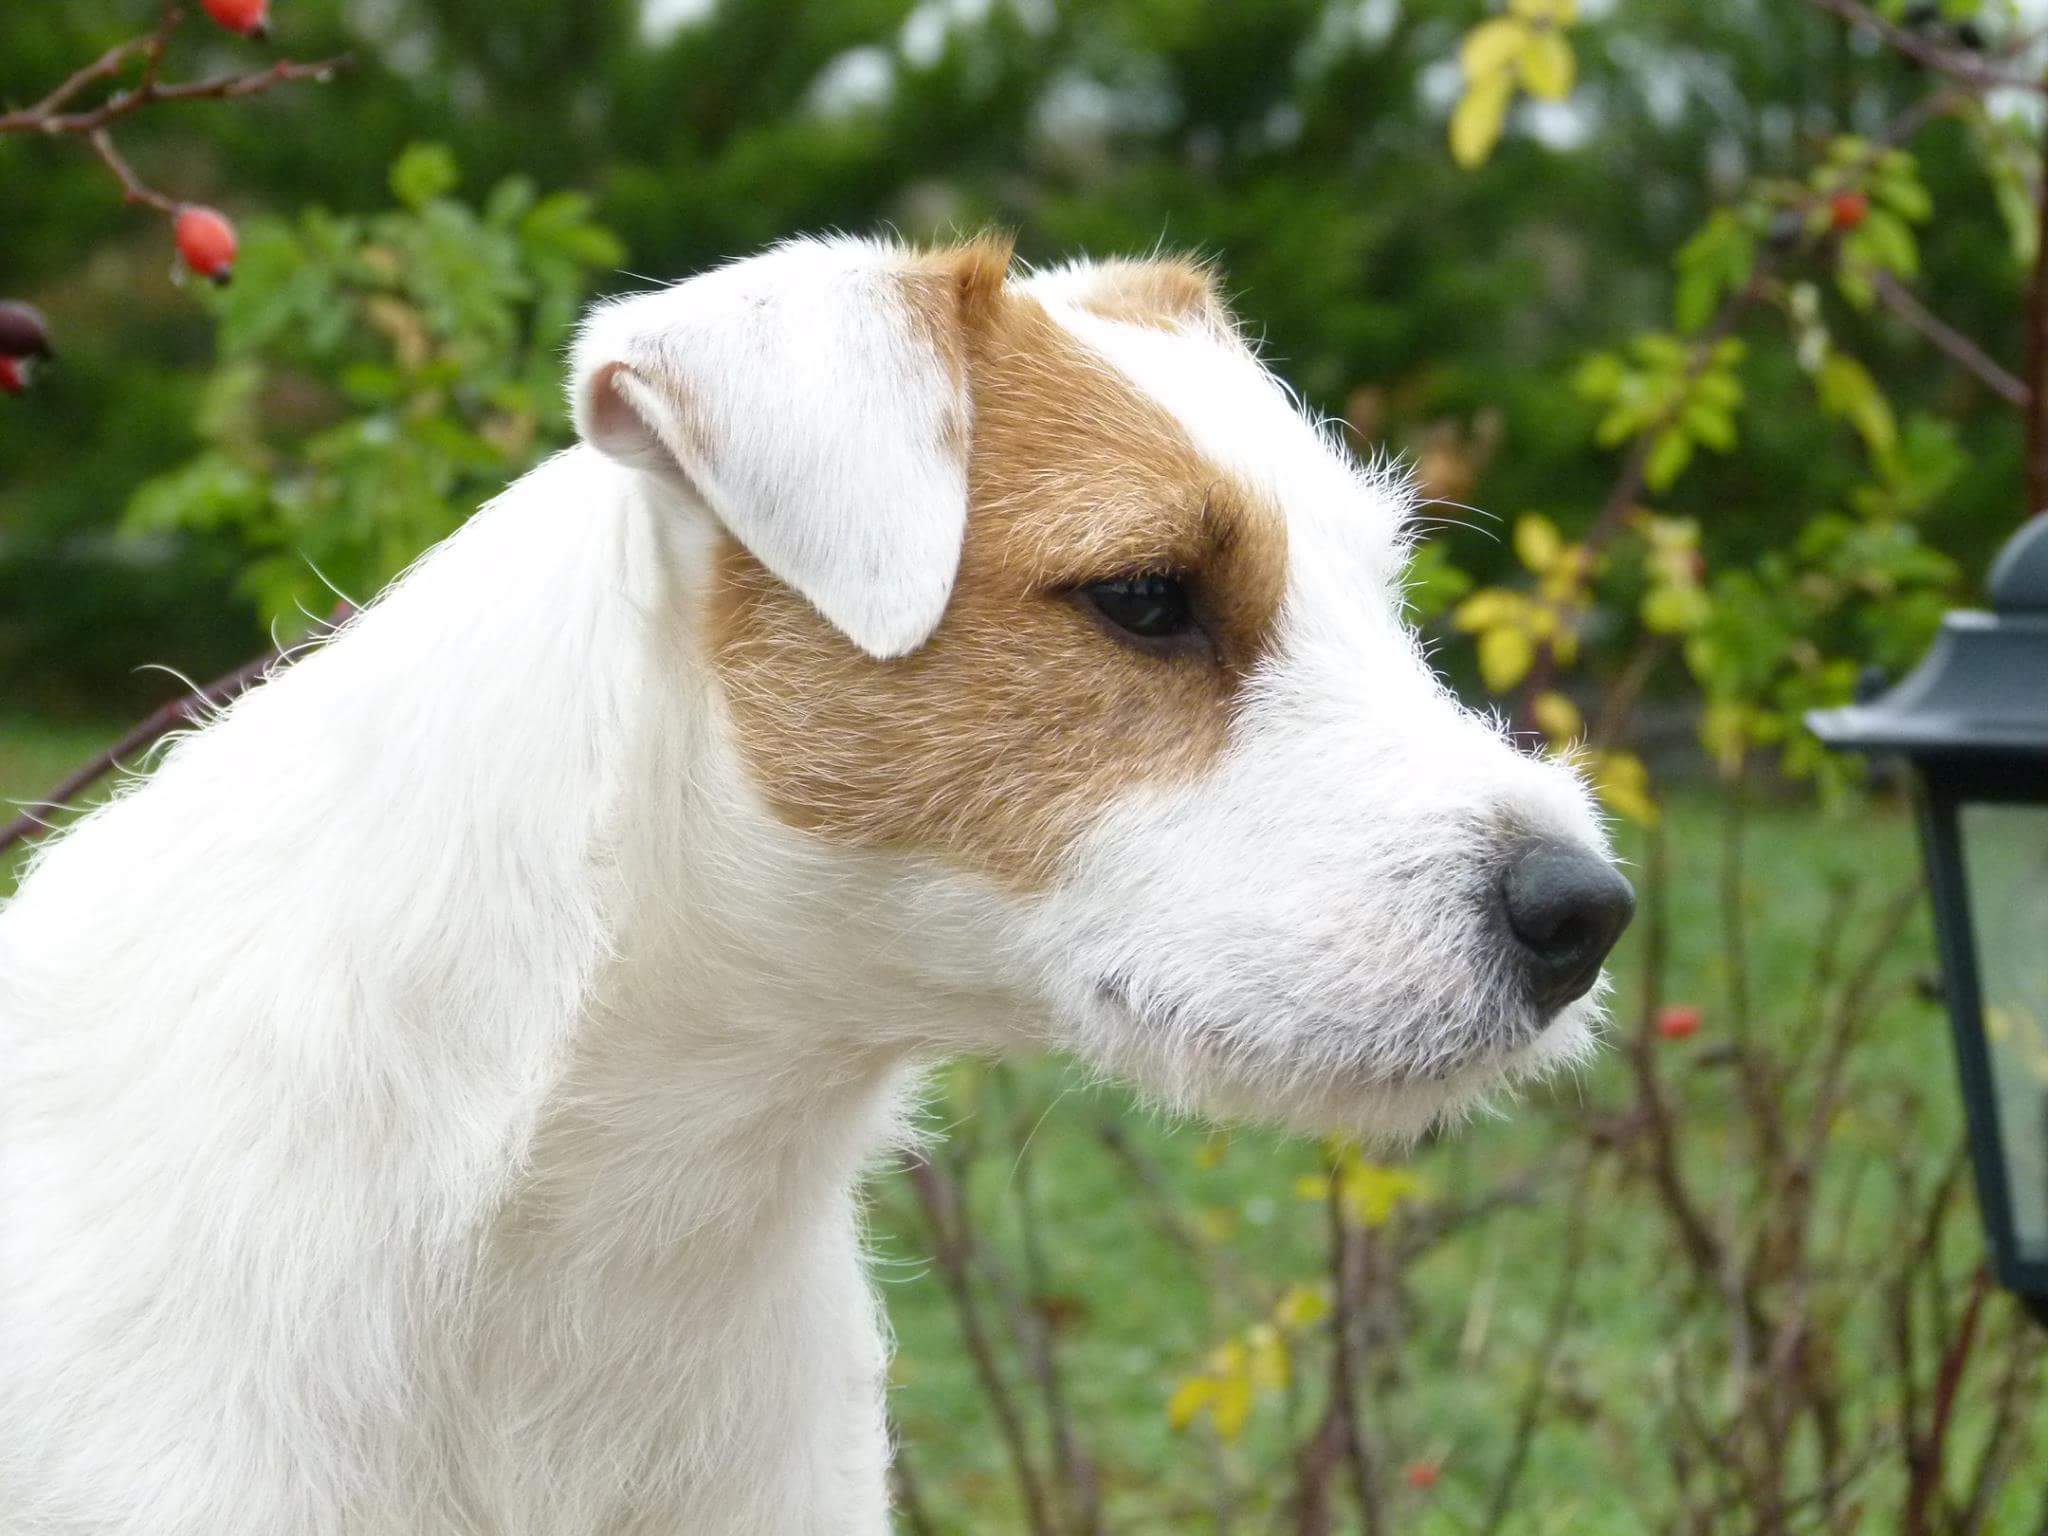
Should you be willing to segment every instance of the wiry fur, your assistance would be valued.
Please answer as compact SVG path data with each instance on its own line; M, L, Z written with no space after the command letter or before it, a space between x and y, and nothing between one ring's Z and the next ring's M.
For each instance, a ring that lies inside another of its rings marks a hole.
M885 1529L882 1336L857 1249L855 1187L864 1162L893 1138L916 1063L944 1051L1065 1043L1181 1102L1400 1135L1494 1082L1581 1046L1592 1005L1544 1026L1518 999L1486 901L1509 838L1532 831L1599 842L1582 790L1561 769L1524 758L1442 692L1398 619L1400 497L1329 451L1236 342L1215 327L1112 320L1048 287L1048 312L1287 519L1288 581L1273 647L1238 689L1226 749L1198 771L1110 792L1045 879L1018 885L931 848L849 845L775 815L735 743L701 619L728 529L746 539L748 509L712 505L688 475L572 449L521 481L324 647L176 746L150 778L48 846L0 920L0 1530L11 1536L393 1533L860 1533ZM870 554L864 585L831 565L830 527L786 542L797 580L884 655L925 625L935 574L872 522L842 536ZM929 332L869 314L819 367L923 379L922 422L949 375L912 366ZM769 486L779 516L828 499L811 469L757 466L724 482ZM804 271L852 263L857 304L892 254L858 241L798 246ZM727 422L720 434L765 454L802 422ZM887 496L839 498L887 524ZM950 513L926 496L912 541ZM656 326L688 285L640 314Z

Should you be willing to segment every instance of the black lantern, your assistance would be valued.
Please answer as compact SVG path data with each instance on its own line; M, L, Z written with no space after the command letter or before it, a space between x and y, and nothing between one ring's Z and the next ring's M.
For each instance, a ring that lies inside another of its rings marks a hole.
M1950 613L1926 659L1903 682L1878 698L1807 717L1814 734L1836 748L1904 756L1919 778L1924 852L1980 1202L2000 1283L2018 1294L2036 1318L2048 1324L2048 515L2036 516L2003 550L1989 578L1993 611Z

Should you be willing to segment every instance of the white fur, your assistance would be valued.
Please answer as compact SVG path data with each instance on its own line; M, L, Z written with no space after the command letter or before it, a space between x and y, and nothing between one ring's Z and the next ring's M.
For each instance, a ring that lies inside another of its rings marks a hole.
M783 575L877 655L921 640L954 574L953 474L927 428L944 402L876 285L878 246L811 241L705 280L762 298L723 312L680 289L605 311L584 349L584 374L627 358L647 397L596 435L627 463L575 448L520 481L324 647L176 745L157 772L46 848L0 920L0 1529L10 1536L483 1533L870 1533L885 1530L882 1332L858 1252L856 1181L892 1137L917 1064L942 1051L1066 1043L1180 1101L1404 1135L1490 1085L1583 1045L1590 1002L1544 1029L1514 1000L1482 909L1507 836L1530 830L1600 842L1581 789L1564 771L1523 757L1443 693L1398 618L1400 490L1347 466L1234 344L1099 323L1046 295L1077 335L1287 508L1291 571L1278 658L1261 671L1225 762L1194 786L1125 795L1079 843L1051 893L1022 898L930 860L840 850L777 823L745 777L692 625L717 520L784 553ZM785 267L842 380L867 365L894 393L859 395L843 419L800 360L800 336L753 349L729 322L781 302ZM677 382L725 416L716 451L746 459L675 475L648 447ZM673 325L705 343L709 362L675 353ZM923 489L899 518L891 478Z

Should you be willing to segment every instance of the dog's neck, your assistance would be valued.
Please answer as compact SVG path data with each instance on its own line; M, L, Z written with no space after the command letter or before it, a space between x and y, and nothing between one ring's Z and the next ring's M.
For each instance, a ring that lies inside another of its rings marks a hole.
M497 1165L482 1181L497 1190L457 1249L469 1276L456 1350L475 1402L526 1422L603 1422L608 1461L688 1460L693 1488L718 1489L729 1468L759 1468L763 1435L788 1433L821 1461L879 1469L879 1420L804 1424L808 1403L880 1409L883 1357L859 1258L857 1181L894 1139L919 1057L953 1043L946 1023L963 1015L924 981L926 951L973 903L946 898L922 927L894 918L902 872L831 853L773 820L743 780L693 628L699 535L650 481L608 468L605 504L564 505L541 472L457 539L450 579L477 580L500 550L526 566L554 564L550 593L524 596L551 609L498 623L498 645L461 645L478 677L436 677L436 694L466 701L437 725L479 778L448 810L467 857L512 860L450 895L494 903L492 944L458 933L445 953L470 971L434 988L476 1001L441 1027L498 1056L488 1074L467 1063L451 1074L480 1129L462 1153ZM539 784L560 823L528 830L505 827L491 797L511 758L519 780L507 804L534 805ZM520 678L575 678L575 696L518 701ZM432 590L400 590L392 602L433 603ZM373 608L352 643L371 640L381 616ZM551 1395L585 1406L546 1411ZM478 758L477 734L501 735ZM618 1411L587 1406L611 1393Z
M579 824L582 848L565 836L552 851L578 867L537 873L557 887L541 897L582 914L596 942L562 1033L546 1042L517 1163L492 1239L536 1281L598 1265L688 1271L704 1263L727 1275L763 1263L822 1223L844 1222L853 1181L897 1126L896 1106L918 1045L914 995L887 986L889 936L803 840L767 818L736 772L713 685L699 659L689 572L706 564L662 487L632 472L587 463L582 472L609 474L613 497L600 507L540 506L543 517L587 519L571 535L557 627L590 650L577 664L588 691L524 769L563 777L556 799ZM526 509L506 506L486 515L514 523ZM564 671L557 656L530 669L551 676ZM587 621L572 611L595 590ZM506 531L530 546L534 528Z

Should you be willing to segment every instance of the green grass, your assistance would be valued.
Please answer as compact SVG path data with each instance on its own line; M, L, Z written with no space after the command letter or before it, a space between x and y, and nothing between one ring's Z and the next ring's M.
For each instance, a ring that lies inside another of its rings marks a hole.
M1281 1492L1286 1458L1322 1383L1262 1400L1238 1442L1168 1427L1164 1405L1174 1383L1294 1282L1319 1280L1324 1266L1324 1211L1295 1188L1322 1165L1317 1146L1268 1133L1173 1124L1057 1061L1003 1068L958 1063L936 1079L929 1114L961 1161L978 1231L1018 1289L1029 1271L1021 1204L1030 1194L1044 1265L1035 1305L1055 1319L1072 1418L1099 1465L1111 1532L1210 1531L1219 1467L1256 1502ZM1624 1062L1610 1050L1582 1075L1535 1091L1503 1118L1484 1118L1414 1157L1432 1207L1526 1185L1528 1196L1425 1252L1401 1277L1370 1418L1391 1474L1398 1529L1445 1533L1476 1528L1505 1455L1569 1238L1565 1185L1591 1124L1629 1100ZM1510 1532L1632 1532L1654 1527L1673 1432L1659 1376L1699 1356L1698 1315L1675 1308L1682 1281L1666 1224L1640 1182L1604 1181L1588 1213L1577 1301L1555 1363ZM1885 1007L1856 1058L1857 1093L1838 1122L1820 1204L1845 1235L1835 1344L1842 1353L1882 1355L1885 1323L1858 1270L1880 1266L1902 1219L1891 1199L1856 1174L1907 1153L1930 1162L1956 1140L1959 1115L1939 1012L1905 984L1933 964L1924 911L1882 958ZM907 1185L880 1181L871 1208L879 1281L899 1340L893 1404L913 1472L941 1530L1021 1530L1004 1452ZM1757 1025L1790 1063L1799 1059L1817 936L1838 891L1855 891L1852 932L1866 932L1882 896L1913 878L1917 858L1905 816L1886 807L1844 821L1795 804L1752 811L1741 903L1750 933L1746 973ZM1681 797L1670 814L1670 951L1664 998L1700 1005L1706 1020L1694 1039L1659 1044L1675 1110L1693 1137L1702 1203L1719 1215L1748 1197L1729 1081L1715 1050L1731 1006L1720 913L1720 816L1710 797ZM0 720L0 795L31 798L117 731ZM1616 956L1617 1013L1631 1018L1642 981L1644 930L1639 923ZM1114 1125L1157 1175L1180 1242L1102 1134ZM1030 1412L1037 1412L1000 1297L982 1288L988 1323ZM1442 1464L1436 1487L1409 1490L1398 1470L1421 1460ZM1973 1260L1977 1233L1966 1218L1955 1235L1964 1268ZM1887 1422L1873 1374L1863 1428ZM1966 1402L1958 1433L1975 1433L1982 1406ZM1642 838L1624 833L1624 856L1641 861ZM1269 1529L1266 1515L1235 1528Z

